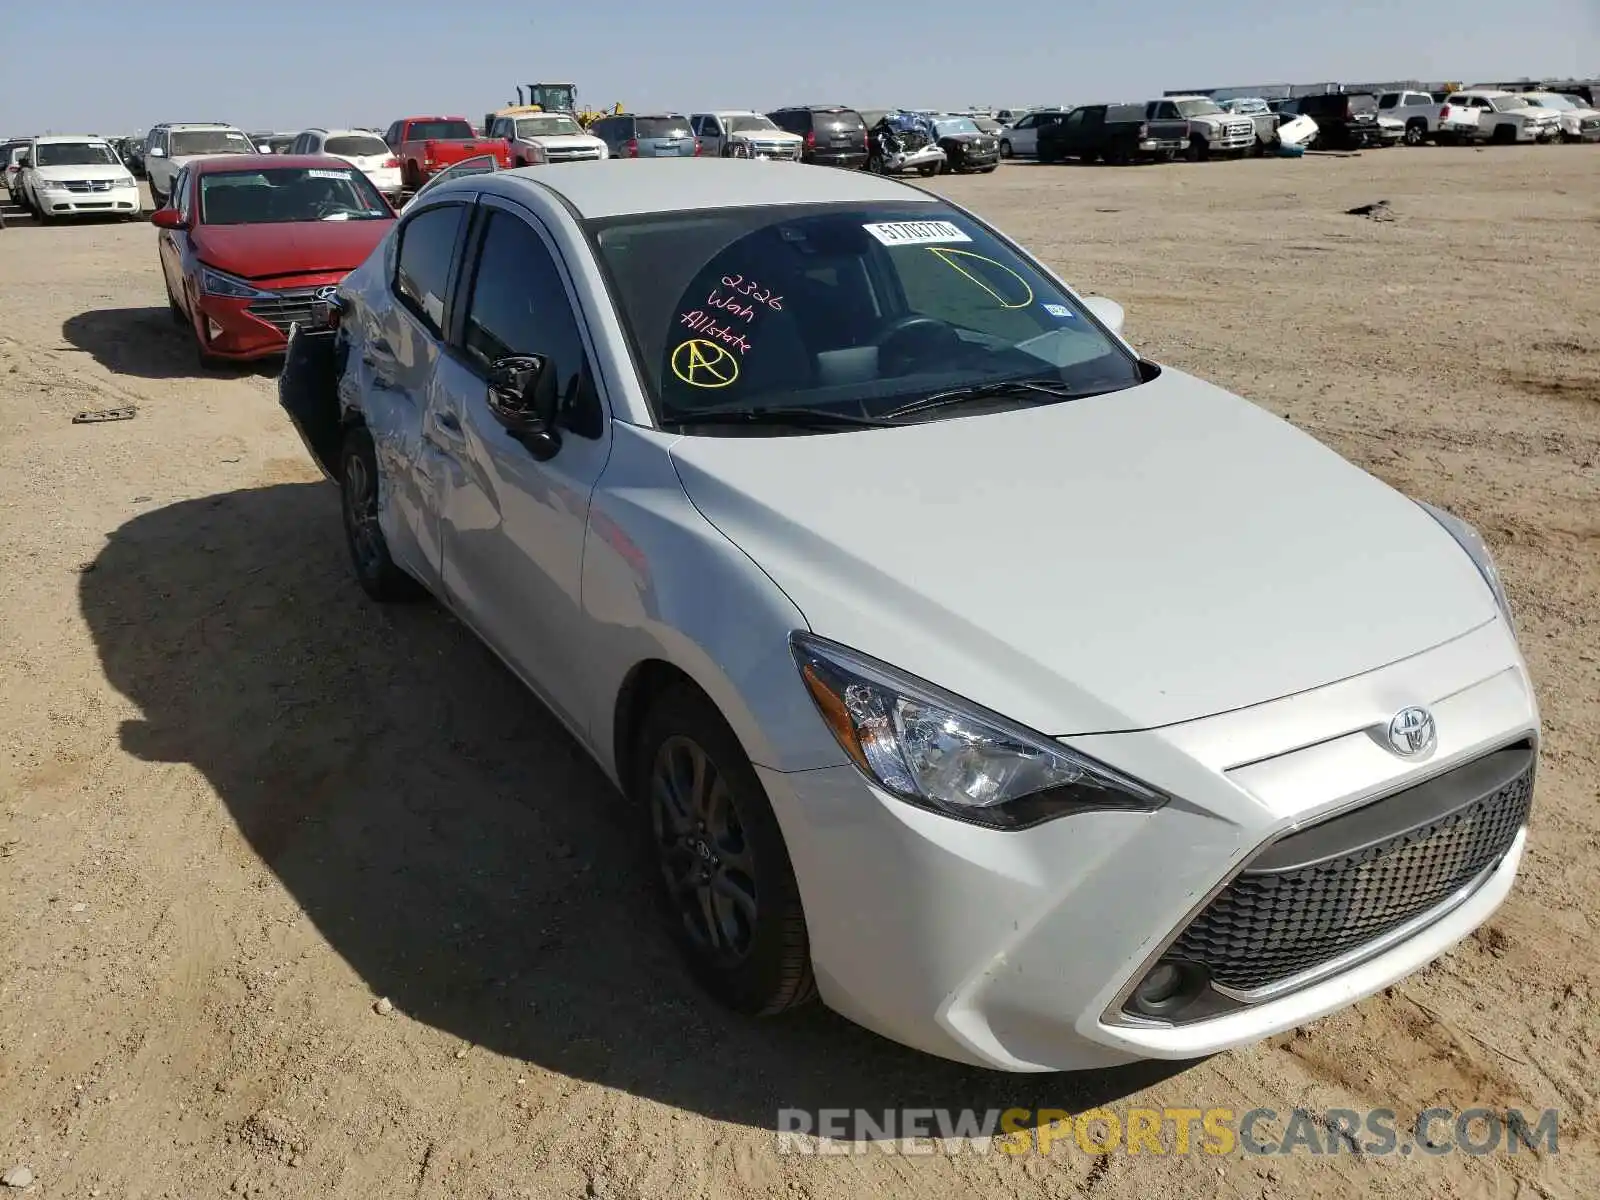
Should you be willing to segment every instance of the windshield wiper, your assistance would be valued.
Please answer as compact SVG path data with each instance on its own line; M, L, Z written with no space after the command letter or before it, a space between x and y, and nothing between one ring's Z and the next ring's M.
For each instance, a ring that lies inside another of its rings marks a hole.
M1060 400L1078 399L1099 393L1092 391L1075 390L1063 384L1044 380L1014 379L972 385L936 392L885 413L884 419L889 420L934 409L977 401L982 401L1017 395L1044 396Z
M663 417L663 424L681 426L718 425L768 425L801 428L848 428L885 427L894 423L888 420L822 409L799 407L776 407L761 409L711 410Z

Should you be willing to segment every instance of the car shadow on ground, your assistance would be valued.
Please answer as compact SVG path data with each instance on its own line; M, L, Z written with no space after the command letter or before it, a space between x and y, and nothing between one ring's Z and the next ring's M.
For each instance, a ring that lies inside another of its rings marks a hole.
M276 376L282 361L276 357L252 363L205 368L199 364L194 336L186 327L177 323L165 307L92 310L69 317L63 324L62 337L74 347L91 355L112 373L152 379L194 378L201 379L221 379L255 374Z
M1009 1075L960 1066L893 1045L815 1006L783 1018L756 1021L728 1014L693 987L668 940L643 861L643 823L577 744L472 635L434 603L377 607L355 586L347 564L335 489L317 483L271 486L175 504L137 517L115 531L80 583L80 602L109 681L144 712L121 728L123 749L147 761L192 763L206 775L253 848L344 960L403 1013L473 1043L550 1070L751 1127L777 1128L779 1108L1063 1108L1077 1110L1118 1100L1190 1064L1152 1064L1074 1075Z

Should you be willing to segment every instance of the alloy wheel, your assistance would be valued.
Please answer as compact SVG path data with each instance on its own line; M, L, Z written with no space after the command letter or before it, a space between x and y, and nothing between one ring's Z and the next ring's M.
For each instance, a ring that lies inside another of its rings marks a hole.
M659 865L674 909L694 947L721 965L741 961L751 950L759 910L754 853L727 782L704 748L691 738L680 735L666 739L658 750L650 778L650 807Z
M351 546L358 568L364 576L373 577L382 566L381 534L378 523L376 483L363 456L349 453L345 458L343 487L346 523Z

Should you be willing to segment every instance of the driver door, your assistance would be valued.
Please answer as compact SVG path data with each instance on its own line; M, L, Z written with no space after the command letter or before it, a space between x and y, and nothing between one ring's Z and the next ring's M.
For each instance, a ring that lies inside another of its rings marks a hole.
M428 434L447 460L442 510L443 584L450 603L577 734L586 734L589 715L585 686L588 636L581 606L581 572L590 498L610 452L610 425L594 379L592 351L559 253L535 217L510 201L483 196L466 251L460 315L439 366L439 391ZM560 397L559 450L542 461L499 422L487 401L490 367L510 355L538 355L551 359Z

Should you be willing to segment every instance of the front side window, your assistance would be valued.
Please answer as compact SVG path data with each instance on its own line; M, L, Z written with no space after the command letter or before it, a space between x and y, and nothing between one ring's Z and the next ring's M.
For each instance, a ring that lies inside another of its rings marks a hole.
M253 154L258 152L254 144L241 132L234 130L181 130L170 133L171 157L178 157L235 153Z
M88 142L75 143L42 143L38 145L33 164L38 167L118 165L118 160L108 144Z
M464 351L473 364L485 372L496 360L510 355L535 354L551 359L566 425L590 437L598 436L590 406L596 403L586 353L574 312L553 257L538 233L522 220L502 210L490 210L462 333Z
M1140 382L1137 360L1035 266L970 217L938 204L905 203L729 209L594 220L586 223L660 420L722 408L821 407L852 415L878 415L934 391L1024 380L1081 393L1117 390Z
M391 219L394 214L362 172L341 164L327 168L285 167L238 171L213 171L200 175L200 222L210 225L271 224L299 222Z
M192 220L193 202L191 184L192 180L189 168L185 167L177 174L168 203L177 209L182 220L188 222Z
M394 290L407 308L422 321L435 336L442 335L446 292L460 227L466 210L462 204L448 204L419 213L409 220L400 233Z

